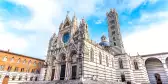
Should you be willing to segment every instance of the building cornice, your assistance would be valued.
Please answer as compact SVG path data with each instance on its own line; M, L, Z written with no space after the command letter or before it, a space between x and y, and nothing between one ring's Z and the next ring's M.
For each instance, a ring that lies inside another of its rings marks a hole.
M43 61L45 60L33 57L27 56L25 55L12 52L3 50L0 50L0 52L6 53L19 56L25 57L38 60Z

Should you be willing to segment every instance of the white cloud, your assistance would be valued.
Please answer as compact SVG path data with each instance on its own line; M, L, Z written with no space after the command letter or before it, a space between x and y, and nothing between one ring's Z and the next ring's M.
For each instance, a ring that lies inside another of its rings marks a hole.
M82 0L84 1L78 0L33 0L7 0L9 1L16 4L18 6L22 6L30 11L30 18L27 19L27 17L24 22L23 19L25 18L16 18L12 19L12 18L7 21L3 22L5 28L10 27L7 29L14 28L18 30L16 31L32 31L36 33L35 35L28 37L29 33L27 33L27 35L22 36L18 36L17 33L14 32L10 33L6 31L5 32L0 34L0 37L3 41L0 42L2 46L3 49L8 49L8 48L17 53L17 52L31 56L34 56L40 58L45 58L42 56L45 56L47 51L46 50L50 36L54 32L58 32L58 28L60 23L65 19L66 13L68 11L70 11L70 16L72 17L74 11L76 14L78 18L79 16L78 20L82 18L83 16L87 18L89 16L95 13L96 9L96 4L103 4L100 2L104 0Z
M43 31L41 30L53 32L54 31L58 31L58 28L61 21L64 20L66 12L67 11L75 11L77 16L88 16L95 12L96 6L96 4L98 4L103 0L82 0L84 1L78 0L73 0L75 1L67 0L33 0L8 0L14 3L18 4L18 6L23 6L27 7L30 11L32 16L30 20L25 22L17 21L12 21L11 20L12 24L17 25L14 23L18 23L16 24L20 26L16 28L19 29L23 29L30 30ZM21 23L22 25L22 26L20 25Z
M148 13L143 12L141 18L140 17L140 22L144 22L156 20L158 21L159 20L164 20L168 19L168 15L167 17L168 13L168 11L158 11L160 12L152 13L154 14Z
M0 24L0 37L1 41L0 42L0 47L1 45L0 49L7 50L9 49L15 52L22 53L24 53L26 50L28 46L27 40L25 38L17 36L16 35L6 31L3 23L1 21Z
M168 19L165 18L165 19L157 21L158 22L148 23L148 25L134 25L134 27L133 27L135 30L133 32L126 35L123 40L124 42L125 50L126 48L127 53L131 53L131 55L135 55L138 51L141 54L146 54L162 52L167 52L167 50L168 44L167 46L168 40L167 38L168 34L168 27L167 29L168 23ZM141 18L140 21L143 21L141 20L142 19L144 19L143 22L147 18L143 16L148 16L149 20L155 19L156 17L158 18L162 18L164 15L164 18L166 13L167 15L167 12L158 12L158 13L151 15L153 14L148 13L148 15L146 14L142 15L142 17Z
M95 24L100 24L104 21L102 20L99 20L95 21Z

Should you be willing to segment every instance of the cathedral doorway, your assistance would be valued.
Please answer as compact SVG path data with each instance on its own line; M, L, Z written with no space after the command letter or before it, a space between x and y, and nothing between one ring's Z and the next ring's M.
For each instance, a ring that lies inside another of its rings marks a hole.
M66 65L61 65L61 71L60 76L60 80L64 80L65 76L65 71Z
M76 74L77 66L75 65L76 66L72 66L72 78L71 76L72 80L74 80L76 79Z
M163 84L161 83L165 84L168 84L168 82L166 74L164 69L163 66L162 62L158 59L156 58L149 58L145 61L145 65L147 70L149 80L151 84Z
M54 78L55 73L55 69L52 69L52 73L51 80L55 79Z
M160 74L156 73L155 74L156 83L158 84L162 84L161 77L160 79Z

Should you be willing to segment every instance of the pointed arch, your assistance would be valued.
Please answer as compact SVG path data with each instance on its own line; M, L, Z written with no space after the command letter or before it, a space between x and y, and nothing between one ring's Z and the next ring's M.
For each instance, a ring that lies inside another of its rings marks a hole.
M108 68L109 64L108 59L109 61L107 54L106 57L106 64Z
M123 61L120 57L118 60L119 64L119 68L122 69L123 69Z
M100 51L99 54L99 63L102 64L102 55Z
M134 69L137 70L139 69L138 62L135 60L133 61L134 65Z
M90 53L90 61L93 62L94 62L94 53L93 48L91 48Z
M64 29L65 27L70 25L71 24L67 21L64 25Z
M59 60L62 62L65 62L66 58L66 54L65 53L61 53L59 56Z
M76 58L77 52L76 50L72 50L70 54L70 59L72 63L75 63L77 59L76 60L77 56Z

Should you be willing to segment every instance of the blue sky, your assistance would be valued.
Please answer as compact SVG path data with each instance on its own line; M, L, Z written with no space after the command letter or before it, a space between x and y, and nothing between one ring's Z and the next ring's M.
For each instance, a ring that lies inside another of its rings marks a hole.
M117 10L119 17L119 21L123 40L126 51L132 55L134 55L138 52L141 54L145 54L162 52L166 52L168 45L167 46L168 40L167 38L168 34L168 0L82 0L24 0L0 0L0 49L7 50L8 48L12 52L23 54L38 58L45 59L46 54L49 40L52 34L56 32L57 34L59 25L65 18L67 11L71 11L69 15L71 18L75 13L79 21L80 21L83 16L87 22L89 26L89 30L90 38L97 42L100 42L100 38L102 34L108 36L107 24L106 17L106 12L110 11L110 8L114 8Z

